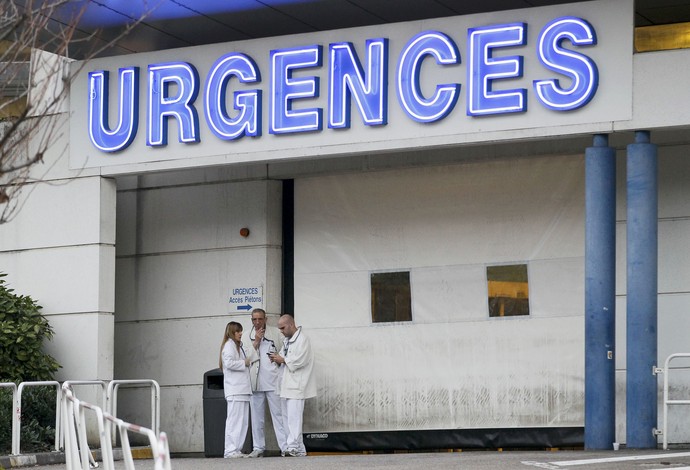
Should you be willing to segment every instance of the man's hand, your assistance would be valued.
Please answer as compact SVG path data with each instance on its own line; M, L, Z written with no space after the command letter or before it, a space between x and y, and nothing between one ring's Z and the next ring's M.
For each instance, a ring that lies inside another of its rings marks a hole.
M276 353L269 354L269 355L271 362L281 365L285 363L285 359L283 357Z
M260 344L264 336L265 332L265 327L260 329L255 330L255 338L253 342L254 349L258 351L259 349Z

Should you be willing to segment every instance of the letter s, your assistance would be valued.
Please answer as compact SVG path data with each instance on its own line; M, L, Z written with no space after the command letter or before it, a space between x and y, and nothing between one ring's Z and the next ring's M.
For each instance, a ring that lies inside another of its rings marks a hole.
M577 109L587 104L596 94L599 76L597 67L590 57L581 54L562 47L562 42L567 39L575 46L588 46L597 44L596 33L593 27L585 20L575 17L560 17L547 24L539 35L537 51L540 61L549 69L564 75L572 80L569 89L562 86L559 79L547 79L534 81L534 87L539 101L547 108L558 111L565 111Z

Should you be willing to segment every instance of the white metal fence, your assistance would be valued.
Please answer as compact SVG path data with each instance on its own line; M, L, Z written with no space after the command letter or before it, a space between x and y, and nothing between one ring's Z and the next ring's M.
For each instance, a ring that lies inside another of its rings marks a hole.
M18 386L14 383L0 383L0 388L10 388L12 393L12 455L20 455L21 447L22 391L28 387L50 386L56 388L56 405L55 450L65 449L67 470L87 470L90 464L96 466L87 441L87 427L86 412L93 413L96 422L104 470L113 469L113 447L119 434L125 463L127 470L134 470L134 465L129 440L128 431L147 436L153 454L155 470L170 470L170 460L168 443L166 433L159 433L160 417L160 386L155 380L146 380L114 380L109 382L98 380L76 381L66 381L61 385L57 381L23 382ZM117 409L117 391L120 386L148 386L151 390L151 428L128 423L116 417ZM100 405L95 405L78 399L74 391L74 386L99 386L100 392L99 399Z
M171 470L171 465L167 437L165 433L158 435L151 429L125 422L104 411L99 407L77 399L69 388L63 385L64 405L62 412L65 430L65 453L67 470L89 470L89 465L92 461L87 441L86 424L86 412L90 411L95 414L100 442L101 456L104 470L113 470L114 466L111 432L111 423L119 432L123 454L123 459L127 470L135 470L129 441L128 432L135 432L148 437L154 461L154 470Z
M120 387L124 386L131 387L149 386L151 393L150 399L151 401L151 428L157 436L160 432L160 386L155 380L147 379L141 379L139 380L113 380L108 383L106 393L107 411L113 416L117 416L118 391ZM115 445L117 436L113 432L112 439L113 446ZM114 422L111 428L115 428Z
M669 399L669 372L674 369L670 369L670 363L674 360L680 358L690 358L690 353L678 353L669 355L667 358L662 369L656 369L655 372L663 374L663 421L661 435L662 433L663 450L668 449L668 416L669 406L678 405L690 405L690 397L687 399Z
M24 388L31 387L47 386L56 388L56 410L55 433L55 451L59 450L60 436L61 432L59 406L60 400L60 384L56 381L36 381L34 382L21 382L17 388L17 394L14 402L14 407L12 431L12 449L13 453L19 454L20 450L20 431L22 411L22 395Z

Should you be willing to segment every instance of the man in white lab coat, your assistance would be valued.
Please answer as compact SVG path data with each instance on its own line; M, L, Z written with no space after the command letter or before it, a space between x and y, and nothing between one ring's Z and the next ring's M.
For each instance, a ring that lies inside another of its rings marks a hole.
M282 337L277 328L267 325L265 310L258 308L252 311L251 318L253 327L250 333L251 346L247 348L251 364L250 374L252 387L251 406L251 426L253 445L253 449L248 458L263 457L265 449L265 405L267 401L277 441L283 456L286 451L286 434L283 429L283 424L281 406L281 401L278 391L281 371L278 365L270 360L269 354L279 351L283 345Z
M280 365L283 370L280 391L284 429L287 435L287 447L286 456L306 456L306 451L303 441L302 430L304 405L306 399L316 396L316 384L313 372L314 362L314 357L309 339L300 326L296 326L293 316L289 314L284 314L279 318L278 327L284 338L283 347L280 354L274 354L270 356L272 361Z

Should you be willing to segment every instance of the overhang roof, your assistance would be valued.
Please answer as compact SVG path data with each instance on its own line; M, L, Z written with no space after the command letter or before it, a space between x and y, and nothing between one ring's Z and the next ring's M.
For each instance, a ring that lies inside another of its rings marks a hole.
M56 26L68 23L73 15L82 12L77 28L77 37L89 37L88 41L71 45L70 57L81 59L95 49L116 38L114 45L98 53L99 57L284 35L405 21L570 3L572 0L252 0L71 0L53 19ZM635 26L643 26L690 22L690 0L637 0L635 10ZM136 23L128 34L121 35L127 26L143 15L143 19ZM31 0L12 0L20 3Z

